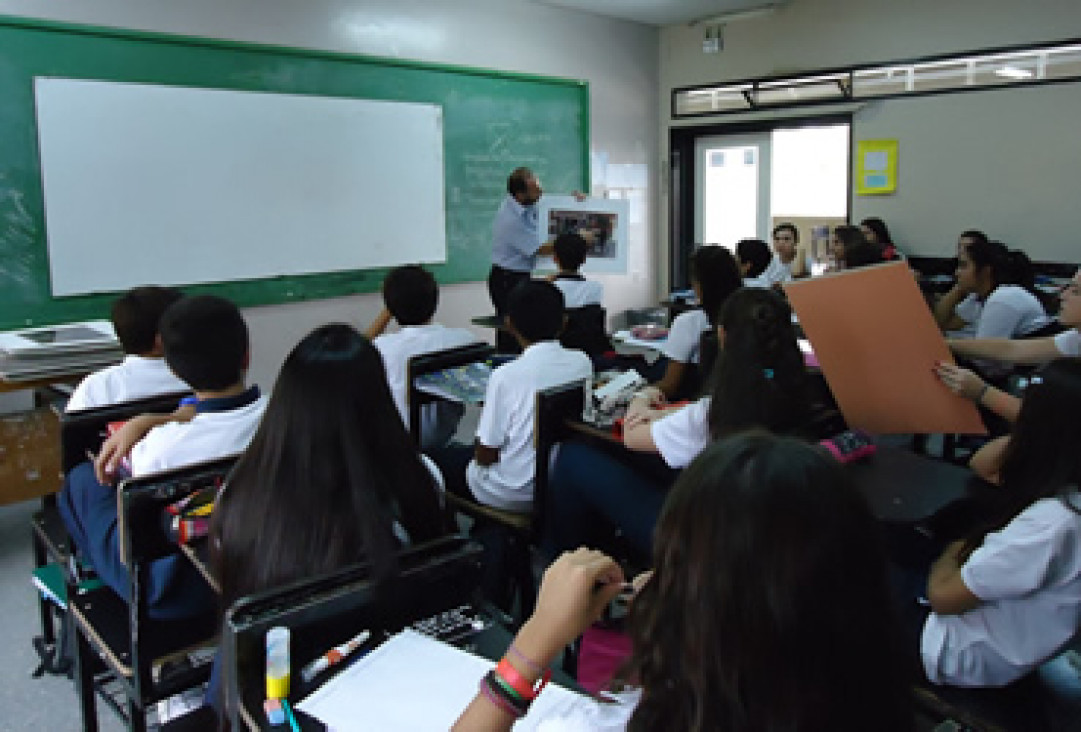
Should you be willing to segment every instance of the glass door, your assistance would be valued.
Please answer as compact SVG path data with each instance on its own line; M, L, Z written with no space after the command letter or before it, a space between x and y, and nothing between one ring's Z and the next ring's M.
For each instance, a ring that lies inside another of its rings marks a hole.
M771 154L770 133L701 137L696 140L695 173L696 178L695 225L695 241L699 243L719 244L732 248L742 238L758 238L769 241L770 223L770 188Z

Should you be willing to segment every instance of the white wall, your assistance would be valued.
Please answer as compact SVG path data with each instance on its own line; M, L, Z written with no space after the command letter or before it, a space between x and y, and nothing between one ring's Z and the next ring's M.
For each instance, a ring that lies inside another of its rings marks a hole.
M592 154L613 164L649 165L646 217L632 229L629 275L600 277L604 282L609 313L646 305L654 300L654 152L657 148L657 31L651 27L538 5L524 0L185 0L181 2L149 2L138 0L0 0L0 14L307 48L322 49L584 79L590 82ZM268 388L288 350L311 328L327 321L345 321L366 326L382 306L378 295L364 295L317 302L252 308L245 312L252 330L253 360L252 379ZM444 287L438 318L447 325L467 326L469 317L492 311L484 283ZM603 175L603 171L594 171L595 184ZM485 338L490 332L476 331Z
M899 138L899 191L891 197L853 197L852 218L878 215L888 222L895 239L918 253L948 255L959 231L975 227L1029 252L1034 259L1076 261L1078 248L1071 221L1076 195L1073 184L1081 159L1075 131L1081 107L1081 84L1066 84L1034 89L1012 89L875 102L854 113L852 139ZM1076 0L950 0L796 0L767 16L727 24L721 54L702 54L702 29L675 25L661 31L659 111L662 119L661 158L666 161L671 89L679 87L897 60L976 49L1056 41L1077 36L1081 25L1081 3ZM666 246L668 192L658 191L660 247ZM741 121L741 114L677 123L683 125ZM826 108L811 108L807 115Z

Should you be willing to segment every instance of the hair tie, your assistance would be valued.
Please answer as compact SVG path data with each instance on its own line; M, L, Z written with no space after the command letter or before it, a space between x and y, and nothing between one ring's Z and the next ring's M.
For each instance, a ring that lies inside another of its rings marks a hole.
M769 368L765 368L767 369L763 369L763 374L767 380L772 380L774 376L774 370Z

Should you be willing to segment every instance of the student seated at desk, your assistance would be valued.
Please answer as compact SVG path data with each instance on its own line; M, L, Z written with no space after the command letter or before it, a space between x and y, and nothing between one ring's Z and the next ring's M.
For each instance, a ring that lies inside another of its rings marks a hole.
M828 271L838 271L857 268L883 262L881 246L867 242L859 228L848 225L842 225L834 228L830 243L830 255L832 263Z
M127 436L132 430L146 435L131 449L131 474L140 476L242 452L255 432L266 404L257 386L246 387L245 377L249 356L247 327L235 304L216 296L202 295L183 298L169 307L161 319L161 334L167 365L195 392L195 403L174 416L145 415L129 422L121 431ZM128 569L120 562L117 533L117 500L115 488L96 479L93 465L84 462L69 473L58 501L61 516L80 553L88 560L105 583L127 600ZM148 591L149 613L158 618L187 617L204 609L214 600L205 583L186 558L169 557L157 561L151 568L151 582ZM118 455L103 449L101 470Z
M1032 290L1030 278L1026 273L1031 271L1031 264L1022 252L1009 250L1001 243L974 239L959 248L956 285L939 300L934 309L936 321L943 330L953 331L971 327L975 338L1016 338L1033 334L1049 326L1051 322L1041 301Z
M480 416L474 448L454 444L430 453L442 470L449 490L475 501L507 511L528 512L532 507L535 458L533 435L536 393L543 389L593 377L592 364L584 352L563 348L556 339L563 324L563 296L553 284L537 280L520 283L510 294L507 304L508 328L524 349L521 356L493 371L486 389L484 406Z
M1060 356L1081 357L1081 270L1078 270L1070 283L1059 292L1060 304L1058 322L1065 330L1057 335L1020 340L1001 338L977 339L954 338L947 341L952 351L958 356L973 359L993 360L1018 364L1040 364ZM986 395L982 393L983 382L970 379L954 390L967 396L979 394L989 400L1000 398L995 394L1000 391L992 386Z
M699 348L703 333L714 329L720 310L730 295L743 285L738 263L726 247L705 244L695 251L690 260L691 284L701 308L682 313L673 320L661 352L665 358L664 375L655 385L666 398L673 399L697 396L704 374L698 374L695 380L693 372L700 360Z
M603 288L599 282L588 280L578 272L585 260L588 246L579 234L571 232L559 235L554 242L554 259L559 271L550 280L563 294L567 319L559 340L564 347L581 350L592 358L612 351L612 344L607 334L602 302Z
M882 253L882 258L885 262L905 258L893 242L888 228L882 219L875 217L864 218L860 223L860 230L867 242L880 248Z
M1081 440L1081 361L1061 358L1050 365L1026 390L1016 424L1004 451L991 442L973 458L973 466L1001 483L1001 500L958 540L947 545L926 576L925 589L931 612L916 606L913 595L924 588L919 573L910 578L905 608L911 631L919 630L919 646L927 678L935 683L962 686L1001 686L1017 680L1060 651L1081 628L1081 453L1077 448ZM934 536L943 542L953 537Z
M453 729L472 732L506 731L527 708L537 681L562 650L596 621L617 593L635 591L627 623L634 650L619 680L631 685L618 694L618 701L550 719L552 730L695 730L808 730L910 732L914 722L909 682L912 677L890 603L885 556L871 512L842 469L820 451L795 440L752 433L731 437L706 449L683 473L666 500L653 543L652 571L627 584L620 565L600 552L582 548L562 555L544 574L535 609Z
M394 554L404 545L429 541L445 534L440 495L442 479L434 465L420 454L397 414L380 355L366 339L345 323L321 326L303 339L286 358L259 428L220 495L212 519L212 561L221 591L221 607L226 608L243 596L368 560L376 581L395 573ZM207 699L215 705L219 690L215 673Z
M72 393L65 410L71 412L100 407L157 395L186 391L189 387L170 370L163 357L163 349L159 332L159 322L166 309L183 296L180 291L168 287L146 286L132 289L114 301L111 310L111 320L118 339L126 355L122 363L104 368L85 377Z
M411 357L478 342L477 338L466 329L448 328L433 321L439 298L438 285L431 273L418 265L408 265L394 268L383 282L384 309L368 329L367 335L381 355L386 367L386 378L402 421L409 427L409 412L407 406L407 378L408 362ZM421 412L421 441L423 448L445 445L453 436L464 410L463 405L442 400L423 405ZM383 333L392 318L402 327L397 333Z
M619 527L630 544L641 555L647 554L654 525L676 470L686 467L711 441L754 426L778 432L796 432L805 426L812 415L805 367L790 318L791 310L781 296L769 290L745 288L734 293L722 308L718 336L722 346L712 377L712 394L684 407L670 407L657 388L645 388L632 399L624 421L623 442L630 450L659 454L670 471L647 471L607 451L576 440L562 444L550 477L545 545L552 554L590 542L598 523Z
M774 266L774 258L771 254L768 246L765 242L758 239L743 239L738 242L736 248L736 258L742 274L744 287L761 288L769 288L786 281L784 275L785 271L782 267Z
M776 256L772 263L779 265L784 271L780 273L782 282L806 277L811 275L813 260L806 247L799 244L799 233L797 228L793 223L783 222L774 227L772 234L774 251Z

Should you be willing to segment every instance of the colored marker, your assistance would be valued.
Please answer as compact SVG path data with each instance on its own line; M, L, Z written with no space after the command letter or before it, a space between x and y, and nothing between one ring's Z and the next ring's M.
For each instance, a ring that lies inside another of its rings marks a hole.
M302 669L301 676L305 683L310 682L317 675L331 666L337 664L368 640L370 634L369 630L364 630L345 643L332 648Z

